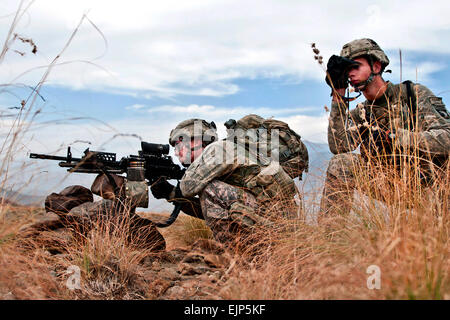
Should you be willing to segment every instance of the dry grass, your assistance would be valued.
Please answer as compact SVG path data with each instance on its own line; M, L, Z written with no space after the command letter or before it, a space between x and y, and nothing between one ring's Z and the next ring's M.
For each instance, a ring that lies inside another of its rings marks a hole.
M176 242L182 245L191 245L199 239L212 239L212 233L210 229L205 224L204 220L199 219L184 215L185 216L179 217L180 222L181 222L180 226L177 231L174 235Z
M8 293L12 294L15 299L146 299L150 289L149 279L144 276L146 271L142 264L145 259L153 254L149 248L144 248L140 246L143 239L130 240L126 231L130 228L128 219L117 219L117 217L100 218L94 221L90 230L78 230L75 226L69 229L59 229L55 231L41 231L37 233L24 233L18 231L25 221L32 221L35 213L30 210L21 209L22 222L17 219L6 221L2 228L0 247L0 296L8 299ZM66 284L73 273L67 272L75 268L80 271L80 287L70 291Z
M381 169L369 171L366 165L356 163L352 169L355 180L355 198L346 200L352 208L351 214L320 217L318 226L297 221L289 226L270 232L258 232L255 236L258 246L267 249L241 263L239 267L234 268L226 285L222 288L221 295L224 299L450 299L450 221L449 212L450 186L449 167L432 172L434 183L424 184L420 177L420 166L417 160L418 149L414 148L410 153L401 155L405 160L397 167L381 167L377 155L369 160L372 166ZM378 266L381 271L381 289L369 289L367 283L369 276L367 268L372 265Z
M32 221L35 216L41 214L43 210L35 208L17 207L4 206L3 211L4 214L0 223L0 296L6 299L10 298L23 299L53 299L57 298L62 299L69 297L68 292L59 283L56 277L52 276L53 269L51 260L53 259L48 251L43 248L41 244L31 240L25 241L19 237L19 231L20 227Z
M81 288L77 293L78 297L86 299L140 299L145 298L147 285L143 277L144 271L141 264L144 258L151 254L148 250L136 248L140 241L138 238L135 243L130 243L124 230L128 230L128 221L122 220L116 224L115 220L106 219L97 221L92 229L86 237L80 237L76 243L67 247L67 263L80 267L81 273Z
M449 235L450 225L447 211L444 215L443 209L448 203L443 204L432 198L424 198L419 208L408 211L389 206L386 211L362 210L351 216L331 218L327 225L314 226L297 223L293 231L273 233L267 238L260 238L259 245L272 248L252 259L252 264L234 270L221 295L226 299L450 299L450 283L449 276L450 268ZM370 265L378 265L381 270L381 290L369 290L366 284L369 276L366 271ZM449 197L447 184L444 189ZM387 215L390 219L383 219Z

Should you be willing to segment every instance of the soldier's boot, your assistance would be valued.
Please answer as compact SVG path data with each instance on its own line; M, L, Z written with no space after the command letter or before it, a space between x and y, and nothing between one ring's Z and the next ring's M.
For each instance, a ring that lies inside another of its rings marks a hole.
M319 218L340 215L344 216L348 214L352 208L353 190L352 186L337 178L331 175L327 174L320 205L320 214Z
M241 225L230 219L221 219L209 218L205 220L208 227L211 229L214 239L229 248L235 248L244 237L248 234L248 230L246 230Z

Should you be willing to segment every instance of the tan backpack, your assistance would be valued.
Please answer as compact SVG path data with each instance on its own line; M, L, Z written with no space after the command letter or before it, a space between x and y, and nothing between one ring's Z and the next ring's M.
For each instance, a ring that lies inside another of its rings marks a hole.
M264 150L268 156L272 156L273 152L278 152L279 161L284 170L288 173L291 178L299 177L301 180L303 171L307 172L309 160L307 148L301 140L301 136L291 129L288 124L282 121L270 118L265 119L255 114L251 114L242 118L237 121L233 119L228 120L224 125L230 130L234 130L241 129L245 131L255 128L258 135L257 140L258 146L258 150ZM273 130L278 130L279 142L279 146L275 150L271 143L271 139Z

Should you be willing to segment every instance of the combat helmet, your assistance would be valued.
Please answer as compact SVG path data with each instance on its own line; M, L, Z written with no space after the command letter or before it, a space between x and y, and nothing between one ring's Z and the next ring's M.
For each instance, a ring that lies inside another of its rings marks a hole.
M194 138L201 138L205 142L205 146L206 145L218 140L218 138L216 130L216 126L214 122L208 122L202 119L193 118L193 119L184 120L180 123L170 132L170 136L169 141L170 145L174 146L177 141L190 140Z
M387 56L377 43L374 40L366 38L354 40L344 45L341 51L340 56L347 58L352 59L366 55L372 57L376 60L381 62L382 67L382 71L389 64L389 60Z

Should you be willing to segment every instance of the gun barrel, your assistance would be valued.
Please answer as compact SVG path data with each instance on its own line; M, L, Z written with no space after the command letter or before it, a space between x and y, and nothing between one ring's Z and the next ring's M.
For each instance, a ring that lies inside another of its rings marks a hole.
M62 161L68 161L68 158L66 157L61 156L57 156L42 154L30 153L30 158L39 159L57 160ZM70 160L75 161L80 161L80 159L78 158L73 158Z
M105 172L101 170L93 168L93 169L78 168L74 167L65 166L60 164L61 167L68 167L67 171L71 172L72 173L80 173L97 174L101 174ZM123 172L122 170L116 169L113 169L109 170L105 170L109 173L114 174L122 174Z

